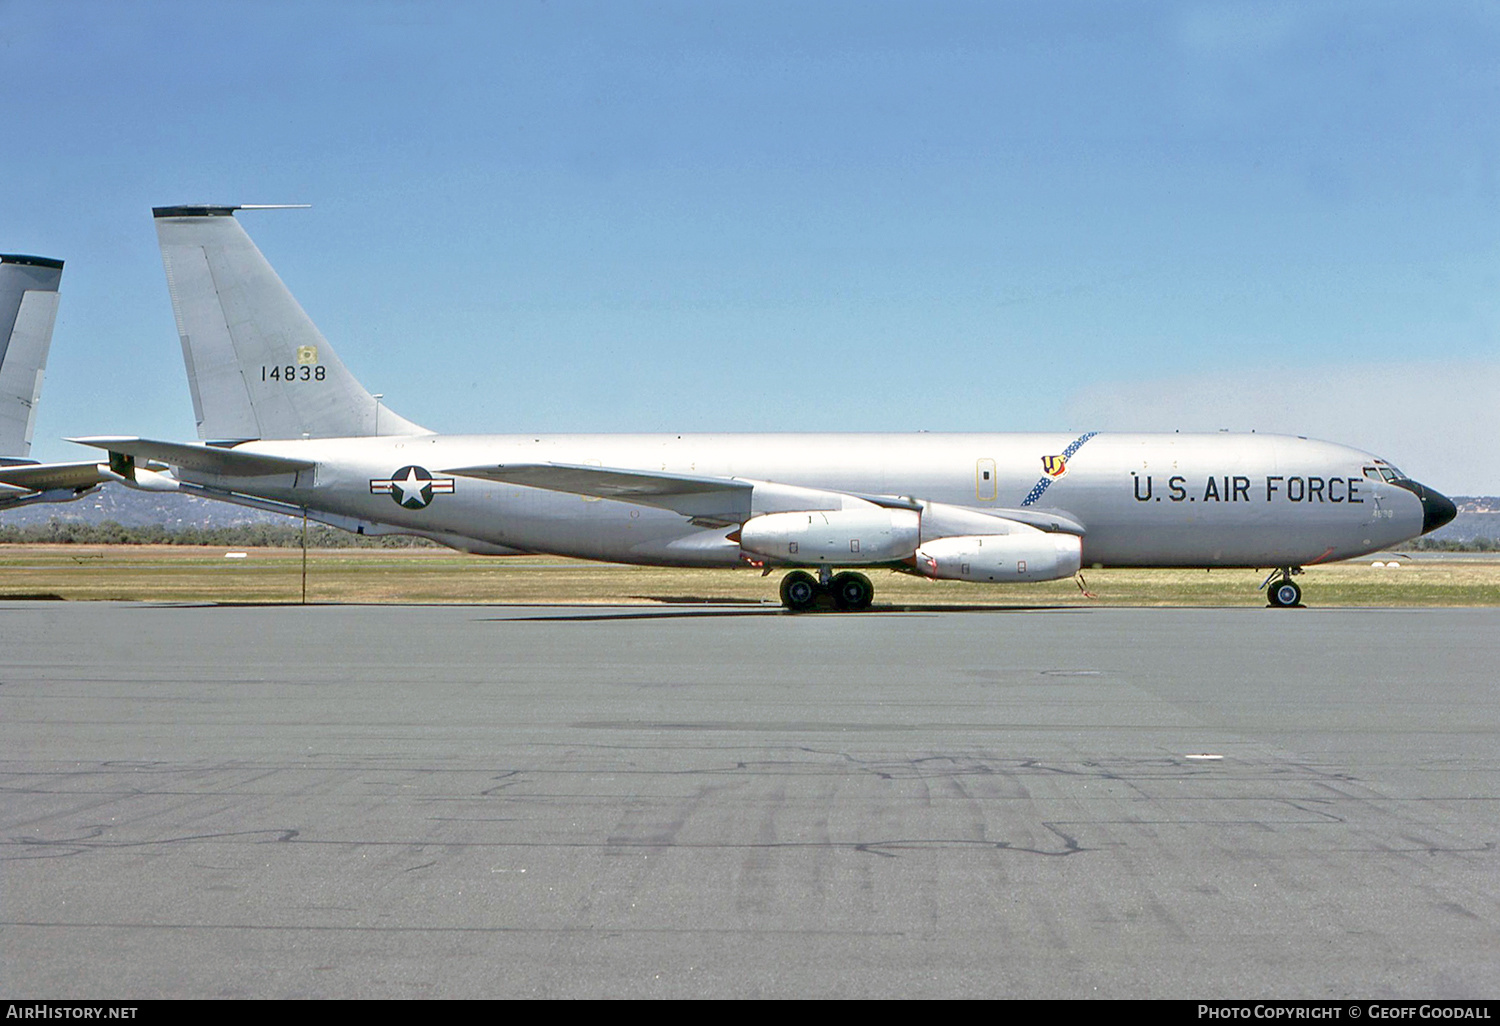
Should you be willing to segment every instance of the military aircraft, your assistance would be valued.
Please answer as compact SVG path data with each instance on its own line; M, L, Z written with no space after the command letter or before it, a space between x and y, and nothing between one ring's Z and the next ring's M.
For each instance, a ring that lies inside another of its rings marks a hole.
M43 464L27 459L33 435L36 411L58 306L58 289L64 261L34 256L0 254L0 510L38 502L68 502L94 490L104 481L96 461Z
M445 435L431 432L387 409L354 379L233 216L244 206L156 207L154 216L198 425L199 445L116 436L74 439L109 451L111 475L136 487L176 490L301 515L357 532L417 534L472 553L543 553L633 564L786 569L779 595L790 611L826 604L857 611L872 603L871 567L973 582L1044 581L1072 577L1083 567L1262 568L1271 606L1299 606L1301 568L1377 551L1441 526L1456 514L1452 502L1368 453L1330 442L1267 434L797 434Z

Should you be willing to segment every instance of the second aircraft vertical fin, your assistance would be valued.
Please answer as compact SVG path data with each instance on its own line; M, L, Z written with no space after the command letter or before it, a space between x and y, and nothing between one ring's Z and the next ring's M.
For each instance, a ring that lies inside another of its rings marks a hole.
M0 457L26 457L29 453L47 356L58 307L58 290L63 264L62 260L20 255L0 255Z

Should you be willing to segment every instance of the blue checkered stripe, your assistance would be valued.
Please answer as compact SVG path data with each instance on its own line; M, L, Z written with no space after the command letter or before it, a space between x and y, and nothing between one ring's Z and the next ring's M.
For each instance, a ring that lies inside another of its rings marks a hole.
M1033 505L1043 495L1054 479L1044 474L1039 481L1035 484L1021 504L1022 508ZM1082 435L1067 446L1062 454L1065 463L1071 460L1074 455L1085 443L1095 436L1099 432L1089 432Z

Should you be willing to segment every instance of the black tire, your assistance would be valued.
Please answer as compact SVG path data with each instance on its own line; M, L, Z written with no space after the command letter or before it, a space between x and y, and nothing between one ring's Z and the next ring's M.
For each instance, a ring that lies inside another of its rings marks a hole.
M852 572L843 572L834 576L831 583L831 589L835 604L839 609L847 611L859 611L869 608L872 602L874 590L870 580L863 574Z
M780 592L781 601L788 610L798 612L812 608L816 601L820 590L817 581L812 575L802 571L792 571L781 581Z
M1268 588L1268 600L1271 607L1288 608L1300 605L1302 592L1299 585L1289 580L1280 580Z

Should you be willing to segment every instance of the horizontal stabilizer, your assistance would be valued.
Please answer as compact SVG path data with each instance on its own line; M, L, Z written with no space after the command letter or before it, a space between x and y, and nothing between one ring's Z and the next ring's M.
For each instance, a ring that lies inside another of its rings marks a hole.
M194 472L234 477L248 477L288 474L313 468L316 462L232 449L160 441L129 437L115 437L100 436L69 439L74 442L135 458L155 461Z
M694 518L741 522L750 515L753 483L729 478L699 477L584 465L549 463L545 464L509 464L448 469L445 473L667 509Z

